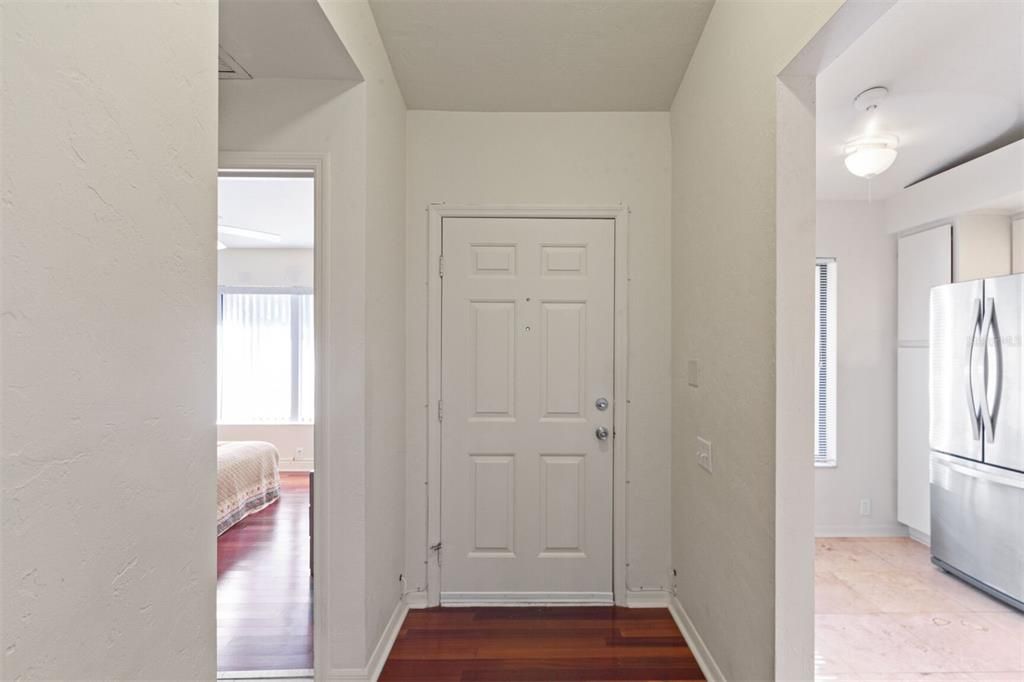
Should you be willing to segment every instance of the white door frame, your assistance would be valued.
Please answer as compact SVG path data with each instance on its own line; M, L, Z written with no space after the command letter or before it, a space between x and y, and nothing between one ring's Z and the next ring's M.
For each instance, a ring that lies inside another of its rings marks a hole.
M327 485L330 460L325 454L329 451L327 422L328 418L326 380L328 369L326 311L330 310L328 289L329 257L328 231L322 226L329 223L329 194L324 190L329 186L329 154L309 153L249 152L223 152L219 154L218 170L311 171L314 176L314 312L315 406L313 437L314 466L315 470L313 497L316 501L313 510L313 575L314 661L316 661L318 642L328 642L329 567L327 563L330 516L327 512ZM286 671L262 671L260 677L312 677L313 670L290 670ZM237 678L239 674L230 674L225 677Z
M614 313L613 466L613 514L612 529L613 563L612 571L614 602L626 606L626 516L627 480L626 453L628 418L628 223L629 209L624 205L585 207L451 205L441 203L428 206L427 305L428 342L427 431L427 518L427 600L429 606L438 606L440 602L441 571L438 548L441 542L441 432L437 406L441 398L441 346L442 336L440 259L442 248L442 219L447 218L514 218L579 219L609 219L614 221Z

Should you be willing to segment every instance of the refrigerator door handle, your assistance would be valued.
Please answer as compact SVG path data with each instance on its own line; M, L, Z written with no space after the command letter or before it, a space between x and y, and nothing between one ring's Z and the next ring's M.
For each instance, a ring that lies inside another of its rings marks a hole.
M980 420L981 420L980 410L974 394L974 353L981 319L982 300L975 298L971 320L972 325L967 353L966 376L966 392L967 402L971 417L972 440L980 440L981 436Z
M987 298L985 302L984 317L982 324L982 336L984 385L981 408L981 415L987 442L993 444L995 437L995 416L998 409L999 396L1001 392L1002 358L1001 340L998 333L998 323L995 317L995 307L993 298ZM997 326L992 352L995 368L990 371L989 358L989 340L993 338L992 331L993 326ZM993 383L994 391L991 405L989 400L990 390L990 377Z

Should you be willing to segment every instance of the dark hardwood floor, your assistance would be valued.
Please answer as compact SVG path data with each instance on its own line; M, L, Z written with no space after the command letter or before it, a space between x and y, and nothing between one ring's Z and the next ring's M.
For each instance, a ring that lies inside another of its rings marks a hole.
M446 608L409 611L379 680L485 681L617 680L705 680L693 656L667 609L627 609L616 607L558 607L550 608Z
M309 564L308 473L283 472L281 498L267 508L248 517L224 533L218 540L217 632L218 651L218 669L223 671L308 669L313 667L312 585Z

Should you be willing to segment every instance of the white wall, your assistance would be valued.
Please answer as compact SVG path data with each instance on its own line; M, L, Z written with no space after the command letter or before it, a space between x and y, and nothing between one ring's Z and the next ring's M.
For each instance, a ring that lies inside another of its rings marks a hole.
M775 448L776 407L776 135L777 75L840 5L839 0L801 3L717 1L672 106L672 357L673 379L672 546L679 602L727 679L760 680L775 678L776 642L787 645L776 630L776 609L805 608L811 618L810 604L776 604L776 464L779 456ZM697 436L711 440L715 473L709 474L698 466L694 455ZM688 386L687 361L699 360L703 374L699 389ZM807 259L807 292L811 291L812 261ZM809 487L812 462L810 450L805 454ZM807 363L807 390L810 397L812 373ZM811 671L810 653L800 669Z
M250 249L230 248L218 251L218 284L222 286L246 286L313 287L314 269L313 249L288 248L276 249Z
M885 229L882 205L859 201L823 201L817 203L817 256L837 259L837 467L815 469L815 513L816 533L821 536L873 535L905 535L905 531L896 518L896 321L897 283L896 238ZM862 517L859 509L862 498L870 500L871 515Z
M215 65L218 27L216 3L20 3L2 5L3 74L2 394L0 624L0 679L211 679L215 676L216 496L214 400L216 248L217 80Z
M400 574L404 571L405 527L405 445L401 425L405 423L405 228L404 223L406 142L405 138L406 108L367 0L320 0L328 16L365 79L366 95L366 327L366 534L366 656L370 656L401 597Z
M277 249L254 249L232 248L218 251L218 284L222 286L306 287L312 289L314 282L314 257L312 249L287 248ZM270 442L276 446L281 457L281 469L289 471L307 471L313 469L314 449L314 427L309 424L222 424L217 427L218 440L258 440Z
M668 588L669 550L670 357L669 232L670 145L667 113L482 113L410 111L408 115L407 307L407 488L406 567L411 589L424 588L425 533L426 403L426 299L427 207L429 203L576 206L626 204L630 209L630 338L629 473L628 582L631 588Z
M325 443L317 443L317 471L326 472L325 492L318 500L331 520L330 534L319 547L330 567L328 605L326 641L318 638L315 653L318 676L360 674L401 597L400 575L404 559L405 477L404 444L400 425L404 423L404 303L405 107L366 0L321 0L324 11L365 79L357 84L333 81L265 79L221 83L221 150L329 153L329 218L320 247L331 255L327 283L326 357L317 358L326 377L327 395L317 414L326 416Z

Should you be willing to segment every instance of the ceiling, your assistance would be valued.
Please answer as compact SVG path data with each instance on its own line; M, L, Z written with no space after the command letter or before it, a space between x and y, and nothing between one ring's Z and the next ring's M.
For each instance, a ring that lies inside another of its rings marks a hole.
M347 80L363 80L360 73L317 0L219 0L219 44L252 78L293 78Z
M485 111L668 111L712 7L713 0L370 0L372 11L409 109Z
M928 2L901 0L819 76L817 87L817 175L819 199L886 199L906 186L1024 137L1024 3L993 0L966 2ZM843 163L843 145L851 139L869 132L893 133L900 138L899 154L892 168L870 181L850 175ZM856 94L872 86L886 86L890 93L873 114L860 112L851 105Z
M314 179L310 177L278 177L254 176L222 177L218 178L218 225L224 225L278 235L281 241L273 242L260 240L249 237L229 234L218 229L218 239L229 248L312 248L314 240Z

